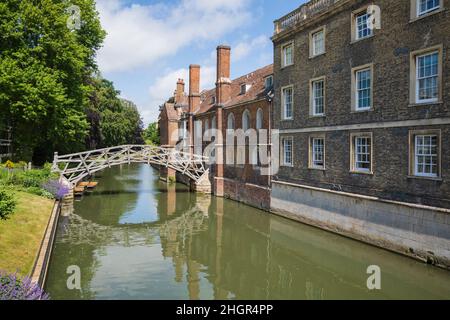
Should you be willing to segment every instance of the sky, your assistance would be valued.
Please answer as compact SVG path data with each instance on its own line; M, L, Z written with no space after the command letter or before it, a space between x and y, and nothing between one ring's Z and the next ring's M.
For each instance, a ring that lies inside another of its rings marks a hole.
M273 21L300 6L305 0L96 0L102 26L107 33L103 48L97 53L97 59L102 76L114 82L116 88L121 92L121 96L136 103L146 125L157 120L160 106L173 94L177 79L182 77L188 84L188 68L190 64L200 64L202 68L201 73L201 90L214 88L216 65L215 48L221 44L230 45L232 49L232 78L236 78L273 62L273 47L270 38L274 31Z

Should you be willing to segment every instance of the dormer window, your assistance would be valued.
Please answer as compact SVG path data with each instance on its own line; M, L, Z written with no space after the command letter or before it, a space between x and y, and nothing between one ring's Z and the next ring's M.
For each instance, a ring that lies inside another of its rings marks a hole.
M273 84L273 76L269 76L265 78L265 89L267 90L271 88L272 88Z
M247 91L247 85L245 84L241 84L240 90L240 94L242 95L246 93Z
M216 97L214 96L212 96L211 101L212 104L215 104L216 102Z

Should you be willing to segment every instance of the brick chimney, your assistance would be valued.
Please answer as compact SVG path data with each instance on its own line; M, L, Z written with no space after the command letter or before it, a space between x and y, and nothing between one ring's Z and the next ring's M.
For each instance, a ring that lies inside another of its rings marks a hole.
M190 65L189 70L189 113L193 113L194 112L199 108L200 104L200 66L198 65Z
M175 102L176 104L180 103L183 99L185 91L185 84L183 79L178 79L176 87L175 96Z
M222 45L217 47L217 71L216 94L216 100L218 105L223 105L231 99L231 91L230 68L230 60L231 48L228 46L224 46Z

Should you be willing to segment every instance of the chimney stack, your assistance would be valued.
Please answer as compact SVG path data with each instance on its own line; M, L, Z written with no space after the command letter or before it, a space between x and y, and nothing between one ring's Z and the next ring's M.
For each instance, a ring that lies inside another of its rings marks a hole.
M183 99L185 91L185 84L183 79L178 79L176 87L175 96L175 104L176 104L180 103Z
M216 100L218 105L222 105L229 101L231 97L230 62L231 48L228 46L224 46L222 45L217 47L217 71L216 94Z
M189 112L192 113L196 111L199 108L200 104L200 66L198 65L190 65L189 70Z

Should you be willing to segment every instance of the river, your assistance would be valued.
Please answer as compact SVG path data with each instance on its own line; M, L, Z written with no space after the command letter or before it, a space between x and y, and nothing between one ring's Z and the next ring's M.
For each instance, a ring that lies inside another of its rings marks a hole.
M450 299L450 272L387 251L273 215L231 200L190 193L186 186L180 184L168 185L159 180L157 171L146 165L126 165L106 170L96 178L100 185L92 193L75 202L73 211L60 218L45 288L53 299ZM372 265L379 266L381 271L381 290L369 290L367 286L367 268ZM66 284L76 284L78 272L72 270L79 270L80 290Z

